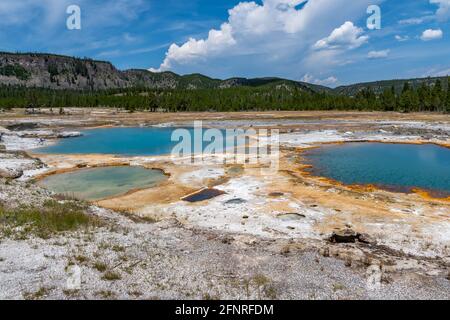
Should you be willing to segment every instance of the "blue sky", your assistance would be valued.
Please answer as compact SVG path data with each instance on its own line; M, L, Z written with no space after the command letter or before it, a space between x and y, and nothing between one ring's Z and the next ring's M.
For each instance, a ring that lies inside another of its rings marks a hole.
M170 70L179 73L202 73L216 78L277 76L332 86L371 80L445 75L450 74L450 0L260 0L255 2L230 0L63 0L0 0L0 51L49 52L112 61L119 69L142 68L157 71ZM81 30L67 30L66 25L66 9L71 3L81 7ZM381 9L381 30L368 30L366 21L369 16L366 11L369 5L378 5Z

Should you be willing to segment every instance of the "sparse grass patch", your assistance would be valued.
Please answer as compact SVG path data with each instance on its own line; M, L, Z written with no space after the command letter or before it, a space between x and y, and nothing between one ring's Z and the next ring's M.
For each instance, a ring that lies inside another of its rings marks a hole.
M247 299L251 298L250 297L250 287L251 281L248 279L244 279L243 281L243 285L245 290Z
M116 295L114 292L107 290L104 290L96 292L96 295L99 296L104 299L113 299L117 296Z
M105 263L101 262L96 262L93 267L100 272L104 272L106 271L108 267Z
M102 242L98 245L98 249L101 250L105 250L110 248L110 245L106 242Z
M119 259L124 262L125 262L129 261L129 257L126 255L123 255L119 256Z
M335 283L334 285L333 283L333 290L334 292L341 291L345 289L345 286L343 284L339 283Z
M39 300L43 298L49 294L51 290L50 288L42 287L41 288L36 291L37 292L31 293L27 292L23 294L24 298L27 300Z
M122 246L118 245L114 245L112 248L113 251L118 252L124 252L125 250L126 249Z
M132 212L134 211L130 210L122 210L118 212L125 217L136 223L146 223L151 224L156 223L159 221L155 218L150 216L139 216Z
M7 209L0 206L0 231L7 235L11 235L15 232L11 229L17 228L24 234L32 233L43 238L47 238L53 234L60 232L73 231L82 228L94 227L100 225L100 220L85 213L86 207L85 203L76 202L64 202L62 203L52 200L45 202L42 208L34 207L26 207L15 209Z
M253 276L253 282L254 282L256 286L260 287L265 285L269 283L270 283L270 279L265 276L265 275L260 274Z
M262 292L267 297L271 299L275 299L277 294L275 287L272 284L272 280L262 274L256 274L252 279L252 281L256 287L258 292L258 299L260 300L262 297Z
M208 293L204 293L202 296L202 300L209 301L216 301L221 299L217 296L212 295Z
M278 293L276 288L272 285L269 285L264 287L264 292L265 296L271 300L276 300L278 296Z
M85 263L89 261L89 258L85 256L81 255L77 255L79 256L75 256L74 258L77 262L81 264Z
M131 296L138 297L139 297L143 295L142 292L138 291L132 291L130 292L127 293Z
M112 271L108 271L103 275L102 280L112 281L116 281L121 279L121 275L118 273Z
M80 290L63 290L64 295L71 299L78 298L79 296Z

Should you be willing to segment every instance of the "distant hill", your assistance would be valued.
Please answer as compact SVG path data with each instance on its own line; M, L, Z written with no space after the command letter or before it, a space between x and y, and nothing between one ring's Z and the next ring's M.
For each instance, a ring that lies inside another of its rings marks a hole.
M226 88L242 86L259 87L264 87L294 86L309 92L324 91L329 91L329 88L319 86L306 83L276 78L247 79L243 78L235 78L224 80L215 79L199 74L194 74L181 76L171 72L154 73L146 70L134 69L121 71L114 67L110 62L93 60L86 58L77 58L51 54L29 53L8 53L2 52L0 56L0 85L18 85L22 86L56 89L93 90L114 89L136 87L155 89L199 89Z
M341 94L350 96L354 96L356 94L360 91L366 89L371 89L374 93L379 94L383 92L387 89L391 89L393 86L397 93L401 93L401 92L406 82L411 86L409 87L416 89L424 84L428 86L434 85L437 79L442 81L443 88L447 88L448 84L448 77L431 77L427 78L404 79L394 80L390 80L361 83L345 86L341 86L334 89L333 92L337 94Z
M0 52L0 85L7 85L56 89L93 90L116 89L138 87L150 89L219 89L237 87L250 87L271 89L288 88L294 88L313 93L331 93L352 96L364 89L369 88L377 94L394 86L395 90L400 92L407 81L413 87L417 87L424 83L431 86L437 78L414 79L381 81L343 86L333 89L323 86L296 81L273 77L249 79L243 78L234 78L223 80L211 78L200 74L180 75L170 72L154 73L146 70L132 69L123 71L119 70L109 62L94 60L86 58L77 58L59 55L42 53L14 53ZM447 78L442 78L443 86L447 88Z

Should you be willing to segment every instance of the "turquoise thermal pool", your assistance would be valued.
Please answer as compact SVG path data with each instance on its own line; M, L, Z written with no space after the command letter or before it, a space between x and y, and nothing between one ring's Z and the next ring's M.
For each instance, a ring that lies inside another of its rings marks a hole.
M124 167L105 167L79 170L74 172L58 174L52 175L38 182L40 185L56 193L74 197L80 199L94 201L127 193L132 190L150 188L167 179L166 175L160 170L147 169L140 167Z
M341 145L329 145L307 151L304 155L308 164L313 167L309 170L313 175L326 177L348 185L374 185L391 191L410 192L414 189L421 189L426 190L441 197L450 197L450 149L431 144L418 145L414 144L355 143L348 143Z

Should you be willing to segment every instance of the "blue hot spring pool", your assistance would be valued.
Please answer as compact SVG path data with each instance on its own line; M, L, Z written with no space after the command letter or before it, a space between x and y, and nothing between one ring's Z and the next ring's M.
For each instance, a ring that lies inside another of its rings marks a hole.
M55 154L106 154L128 156L149 156L170 154L179 141L171 141L172 133L178 128L140 127L120 127L116 128L105 128L88 130L82 131L82 136L74 138L64 139L53 145L33 150L38 153ZM185 128L190 132L193 142L194 132L194 128ZM205 141L204 148L209 144ZM224 130L220 130L224 137ZM225 146L225 137L222 142Z
M363 185L372 184L392 191L409 192L416 188L426 190L441 197L450 197L450 149L431 144L420 145L406 144L362 143L349 143L341 145L329 145L307 151L304 155L306 162L313 167L309 170L313 175L326 177L348 185Z

